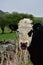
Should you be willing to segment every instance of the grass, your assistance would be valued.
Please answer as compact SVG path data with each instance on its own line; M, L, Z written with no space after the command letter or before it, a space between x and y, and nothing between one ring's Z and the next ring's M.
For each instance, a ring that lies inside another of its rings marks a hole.
M8 28L5 28L4 34L1 33L2 32L0 28L0 40L0 41L4 40L13 39L15 40L17 37L16 32L14 32L10 33L11 29L10 31Z
M14 31L13 33L9 33L1 34L0 32L0 40L4 40L11 39L16 39L16 33Z

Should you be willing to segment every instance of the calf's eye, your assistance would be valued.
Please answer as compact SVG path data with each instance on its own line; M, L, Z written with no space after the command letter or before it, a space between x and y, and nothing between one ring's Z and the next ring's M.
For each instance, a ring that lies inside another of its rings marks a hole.
M29 33L28 31L28 36L31 37L32 33L32 29Z

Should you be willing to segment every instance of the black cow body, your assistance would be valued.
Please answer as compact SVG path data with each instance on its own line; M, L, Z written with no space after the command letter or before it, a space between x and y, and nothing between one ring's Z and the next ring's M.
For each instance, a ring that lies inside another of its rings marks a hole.
M33 32L32 30L33 34L33 35L31 43L29 47L28 46L28 50L30 54L30 58L34 65L43 65L43 25L42 27L40 23L38 23L34 25L33 28Z
M14 24L9 24L9 28L13 31L16 31L18 29L18 25Z

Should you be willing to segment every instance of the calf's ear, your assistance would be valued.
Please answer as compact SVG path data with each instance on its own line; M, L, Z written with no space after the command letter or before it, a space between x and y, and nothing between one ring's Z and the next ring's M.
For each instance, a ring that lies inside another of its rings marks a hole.
M15 27L15 31L17 31L18 27L18 25L13 26Z
M9 28L14 31L17 31L18 27L18 25L14 24L9 24Z

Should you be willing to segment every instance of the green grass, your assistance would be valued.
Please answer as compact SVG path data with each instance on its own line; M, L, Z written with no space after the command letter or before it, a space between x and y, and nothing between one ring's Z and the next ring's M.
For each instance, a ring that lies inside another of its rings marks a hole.
M16 33L14 31L13 33L9 33L1 34L0 32L0 40L2 40L13 39L15 40L16 38Z
M6 27L3 35L1 29L0 30L0 41L3 40L14 39L15 41L17 37L16 32L14 32L10 33L11 30L10 30L7 28Z

